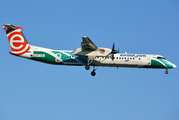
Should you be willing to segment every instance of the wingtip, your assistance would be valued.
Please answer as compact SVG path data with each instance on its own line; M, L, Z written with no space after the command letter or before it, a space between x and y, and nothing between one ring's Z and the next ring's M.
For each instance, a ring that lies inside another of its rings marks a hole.
M89 38L86 36L82 36L82 38Z

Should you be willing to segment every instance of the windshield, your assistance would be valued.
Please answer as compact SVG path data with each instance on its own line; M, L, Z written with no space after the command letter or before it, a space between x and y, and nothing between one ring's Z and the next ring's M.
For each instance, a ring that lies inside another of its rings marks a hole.
M157 59L162 59L166 60L166 58L162 57L157 57Z

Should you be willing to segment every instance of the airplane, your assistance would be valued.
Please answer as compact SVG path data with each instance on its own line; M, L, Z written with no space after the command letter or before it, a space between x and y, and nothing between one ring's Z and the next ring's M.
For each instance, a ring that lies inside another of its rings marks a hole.
M51 64L60 65L83 66L85 66L85 70L89 70L91 65L93 68L91 75L94 76L96 75L96 71L99 66L108 67L119 67L142 68L153 68L166 69L165 74L168 74L168 69L174 68L178 67L176 65L172 63L167 60L162 56L161 55L145 54L123 53L119 53L119 51L115 50L115 44L113 44L112 49L109 48L97 47L88 37L84 36L82 37L81 48L78 48L73 51L74 50L55 50L36 46L30 45L25 37L22 32L23 28L21 27L17 27L10 24L4 24L3 28L6 32L8 40L10 44L11 50L10 54L21 57L33 60Z

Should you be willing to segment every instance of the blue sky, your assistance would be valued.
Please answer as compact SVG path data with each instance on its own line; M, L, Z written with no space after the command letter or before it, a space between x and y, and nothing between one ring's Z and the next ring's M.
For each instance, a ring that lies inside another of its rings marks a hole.
M102 67L98 68L96 76L92 77L89 73L93 70L86 71L84 67L62 66L51 65L29 60L11 55L9 54L10 48L5 32L1 28L0 33L1 44L0 45L1 52L0 67L1 65L0 73L1 77L0 82L0 120L37 120L41 119L46 120L115 120L179 120L179 87L178 68L169 70L169 75L164 75L165 70L157 69L118 68ZM1 1L0 13L1 17L0 21L1 25L9 23L24 28L23 32L30 44L43 47L60 50L73 50L80 47L81 40L81 36L87 36L99 47L104 47L111 48L114 42L116 45L116 49L120 48L120 52L151 54L157 54L162 55L178 66L179 36L179 2L176 0L152 0L148 1L136 0L128 0L124 1L120 0L99 0L95 1L89 0L62 1L56 0L33 0L29 1L19 0L14 1Z

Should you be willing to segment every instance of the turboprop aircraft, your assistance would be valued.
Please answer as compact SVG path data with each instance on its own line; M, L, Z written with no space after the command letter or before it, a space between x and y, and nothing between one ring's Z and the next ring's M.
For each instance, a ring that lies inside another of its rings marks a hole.
M123 53L118 53L120 52L114 49L115 46L114 43L112 49L100 47L98 47L87 37L86 36L82 37L81 48L77 48L77 49L73 51L61 50L56 50L39 47L31 45L28 43L22 32L23 28L21 27L16 27L10 24L4 24L3 28L6 32L10 45L12 52L11 50L10 54L42 62L51 64L62 65L81 66L85 66L85 70L89 70L91 65L93 68L91 75L94 76L96 75L95 71L97 70L98 66L115 67L121 67L142 68L155 68L166 69L165 74L168 74L168 69L172 68L176 68L176 65L170 62L160 55L146 54Z

